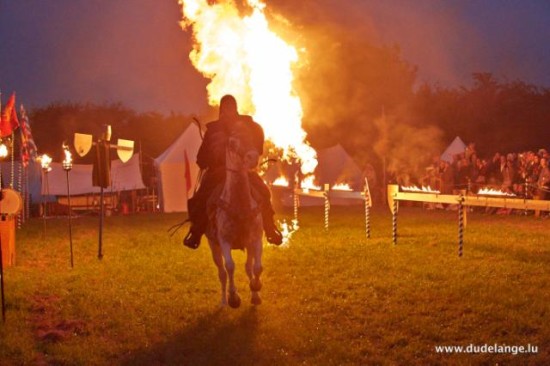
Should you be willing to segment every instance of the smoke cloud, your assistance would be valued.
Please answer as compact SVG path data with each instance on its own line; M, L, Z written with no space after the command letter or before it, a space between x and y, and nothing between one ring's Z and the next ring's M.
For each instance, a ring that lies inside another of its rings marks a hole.
M280 23L283 34L302 50L302 64L297 67L296 87L304 105L304 124L313 146L324 147L338 143L342 144L360 165L371 163L381 169L383 159L394 170L422 171L424 166L441 147L441 131L416 117L412 106L417 75L417 68L403 58L402 49L396 44L387 44L383 42L376 24L359 2L348 2L342 7L333 0L299 2L279 1L270 2L290 23Z

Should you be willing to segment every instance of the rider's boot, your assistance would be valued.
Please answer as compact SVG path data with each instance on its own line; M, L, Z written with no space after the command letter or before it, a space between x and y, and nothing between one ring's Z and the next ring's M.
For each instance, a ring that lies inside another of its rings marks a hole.
M192 224L190 229L188 233L185 237L183 241L183 244L188 247L192 249L196 249L199 247L203 233L202 230L198 229L197 225L193 224Z
M272 244L281 245L283 240L283 237L281 233L277 228L275 224L271 207L268 209L263 209L262 212L263 226L267 241Z

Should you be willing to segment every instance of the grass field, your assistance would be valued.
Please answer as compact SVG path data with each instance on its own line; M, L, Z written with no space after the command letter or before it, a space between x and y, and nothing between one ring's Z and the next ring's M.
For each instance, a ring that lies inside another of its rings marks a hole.
M185 216L168 214L107 217L103 261L97 261L97 217L83 217L74 220L75 268L70 268L67 218L48 219L46 240L42 238L42 220L34 219L17 232L17 266L5 270L7 321L0 325L0 365L66 365L338 365L379 364L419 365L442 364L550 364L550 221L531 217L470 214L465 232L464 258L457 258L457 212L434 212L412 207L400 209L398 245L391 245L391 218L387 209L374 210L372 221L372 239L365 239L362 207L335 207L331 212L331 232L324 233L322 208L302 209L300 227L287 248L265 247L262 306L250 306L243 252L234 252L238 266L236 279L244 303L239 309L219 308L219 284L206 242L195 252L181 245L182 230L171 239L166 230ZM434 347L445 345L467 346L474 345L538 346L537 354L438 354Z

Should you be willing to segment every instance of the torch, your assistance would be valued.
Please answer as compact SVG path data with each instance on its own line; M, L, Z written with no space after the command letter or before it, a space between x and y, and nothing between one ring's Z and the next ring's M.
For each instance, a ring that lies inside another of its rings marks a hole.
M71 209L70 190L70 186L69 173L72 168L72 155L69 150L69 146L64 142L63 147L65 158L62 163L62 166L66 173L67 191L68 212L69 224L70 251L70 256L71 268L75 267L74 266L73 257L73 252L72 229L72 214Z
M43 232L45 240L46 237L46 215L47 207L46 196L49 195L48 173L52 170L51 166L52 158L47 155L48 154L44 154L39 157L43 174L44 188L44 192L42 196L43 206L43 225L44 230Z
M6 156L7 158L8 153L8 149L6 145L6 144L3 143L5 142L1 142L0 145L0 159L3 160ZM1 187L2 180L1 173L1 169L0 171L0 189Z
M4 285L3 262L2 246L1 239L0 235L0 285L1 299L2 315L2 319L5 323L5 304ZM2 142L0 145L0 159L7 157L8 153L7 146ZM0 189L1 187L1 170L0 172ZM3 198L0 192L0 200Z

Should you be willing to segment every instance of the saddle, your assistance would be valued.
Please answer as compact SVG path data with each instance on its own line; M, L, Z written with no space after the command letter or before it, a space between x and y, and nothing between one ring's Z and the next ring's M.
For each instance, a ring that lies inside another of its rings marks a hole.
M251 196L257 204L257 207L251 211L245 212L239 211L220 198L223 189L224 181L215 187L207 201L207 211L208 223L206 232L206 236L210 239L217 239L217 233L219 228L217 226L218 221L216 215L219 208L227 212L228 224L224 226L226 239L231 243L232 249L239 249L244 250L245 246L245 240L241 240L247 236L247 226L251 222L252 218L261 213L261 208L264 203L262 198L258 191L255 187L251 187Z

